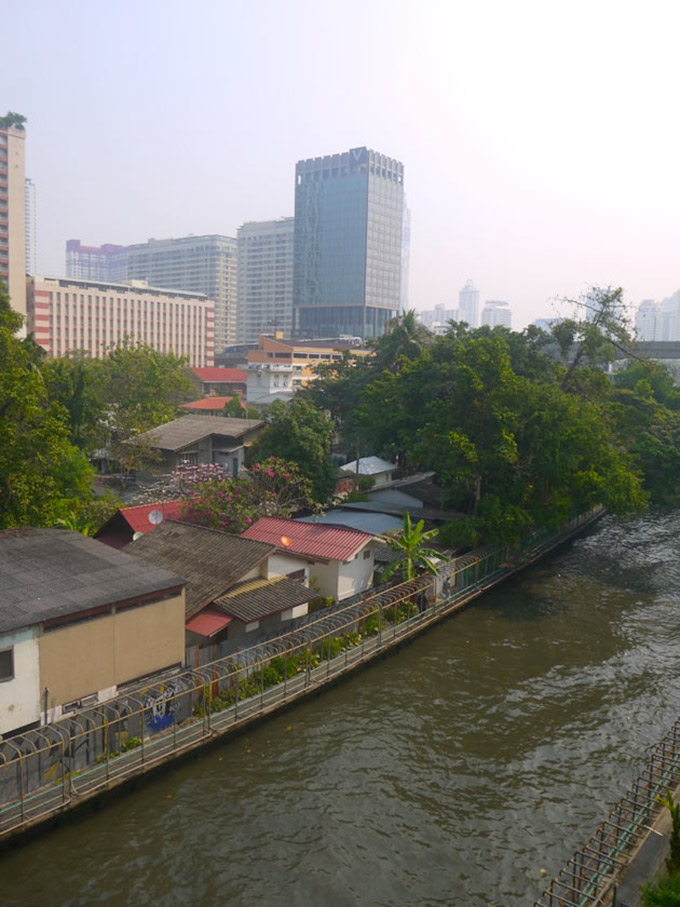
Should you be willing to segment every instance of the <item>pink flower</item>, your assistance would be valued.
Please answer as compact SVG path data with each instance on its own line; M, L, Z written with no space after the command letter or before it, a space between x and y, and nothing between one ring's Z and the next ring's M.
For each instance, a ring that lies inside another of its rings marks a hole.
M250 518L246 518L245 522L247 523L245 524L250 524L252 523L252 519Z

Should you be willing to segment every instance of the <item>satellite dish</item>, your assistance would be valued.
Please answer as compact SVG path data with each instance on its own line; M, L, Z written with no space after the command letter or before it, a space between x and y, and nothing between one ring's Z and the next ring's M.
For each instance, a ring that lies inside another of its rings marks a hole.
M132 538L132 541L135 541L142 537L144 533L140 531L135 531Z
M148 514L148 518L149 522L153 525L159 525L163 520L163 515L160 510L154 509Z

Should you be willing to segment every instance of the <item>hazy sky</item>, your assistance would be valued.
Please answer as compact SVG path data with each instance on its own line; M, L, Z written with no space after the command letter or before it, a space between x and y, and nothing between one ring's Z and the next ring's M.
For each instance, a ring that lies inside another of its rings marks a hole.
M669 295L680 286L678 220L680 185L677 40L680 18L678 0L417 0L261 0L254 2L163 0L0 0L3 37L0 113L13 109L28 116L27 173L38 186L38 270L63 275L65 239L126 244L162 237L215 232L233 235L242 222L292 214L295 161L364 145L402 160L412 221L410 301L418 309L457 304L457 293L467 278L474 279L484 299L508 299L516 328L551 312L550 298L580 295L589 285L622 285L631 303Z

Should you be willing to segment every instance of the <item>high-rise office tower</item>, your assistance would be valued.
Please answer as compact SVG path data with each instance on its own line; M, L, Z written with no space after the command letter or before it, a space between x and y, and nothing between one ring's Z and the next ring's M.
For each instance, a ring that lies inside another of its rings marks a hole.
M25 181L25 130L23 125L9 125L11 115L0 119L0 276L7 286L11 306L16 311L26 317L26 218Z
M296 166L294 266L294 330L297 335L313 338L348 335L369 339L382 335L387 322L397 314L400 305L403 229L404 166L399 161L360 146L347 152L299 161Z
M204 235L162 240L150 239L147 243L128 246L128 278L147 280L152 286L170 289L178 289L204 294L215 303L215 350L220 353L226 346L236 342L237 285L237 239L221 235Z
M282 331L285 338L290 338L292 333L293 307L293 265L294 217L285 217L277 220L245 223L237 230L238 262L237 276L238 290L237 323L237 343L248 343L257 341L260 333Z
M37 236L36 205L36 189L35 185L31 179L26 178L25 183L25 249L26 275L35 275L37 268Z
M508 303L504 301L489 300L485 302L482 312L481 322L483 326L488 326L492 327L501 326L511 330L512 318L512 314Z
M466 322L470 328L476 328L478 324L479 293L472 280L468 280L459 292L459 317L462 322Z
M105 244L99 247L85 246L77 238L66 241L66 277L75 279L114 282L120 282L128 279L128 256L127 247L114 244Z

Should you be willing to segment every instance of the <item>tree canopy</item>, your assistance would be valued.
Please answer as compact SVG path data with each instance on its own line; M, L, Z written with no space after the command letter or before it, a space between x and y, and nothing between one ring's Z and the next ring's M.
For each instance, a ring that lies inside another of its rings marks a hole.
M23 319L10 308L8 298L0 281L0 528L52 525L68 510L69 502L90 496L90 478L92 471L84 455L70 440L67 412L58 402L50 398L35 345L16 336Z
M376 354L367 361L332 364L305 393L333 416L350 451L357 437L364 451L394 459L406 467L434 470L446 496L446 507L461 514L442 534L448 542L472 543L478 540L516 542L542 528L555 528L574 514L600 503L617 516L641 511L649 498L674 497L680 493L680 430L677 395L672 379L662 367L633 362L611 381L604 368L616 347L629 349L635 346L621 318L621 290L608 288L590 293L588 318L562 321L548 334L532 327L519 334L503 328L471 330L453 323L446 334L411 345L397 344L388 334L376 343Z

